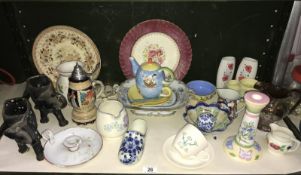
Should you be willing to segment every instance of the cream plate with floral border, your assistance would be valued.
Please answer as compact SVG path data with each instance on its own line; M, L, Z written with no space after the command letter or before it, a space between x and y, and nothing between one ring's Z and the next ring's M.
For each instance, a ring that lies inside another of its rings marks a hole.
M59 75L56 69L57 66L64 62L69 61L80 61L84 63L84 68L87 72L92 74L92 80L97 79L100 71L101 66L101 62L99 52L96 46L92 40L84 33L79 30L69 26L63 26L60 25L56 26L52 26L45 29L39 34L35 40L32 51L33 60L35 65L37 69L40 74L44 74L50 78L55 85L57 79Z
M159 32L151 32L139 38L133 46L131 55L135 58L140 65L145 62L147 62L150 57L154 63L155 62L159 64L163 67L169 67L172 71L173 69L174 72L178 65L180 58L180 52L177 44L169 35ZM169 60L165 59L169 58Z

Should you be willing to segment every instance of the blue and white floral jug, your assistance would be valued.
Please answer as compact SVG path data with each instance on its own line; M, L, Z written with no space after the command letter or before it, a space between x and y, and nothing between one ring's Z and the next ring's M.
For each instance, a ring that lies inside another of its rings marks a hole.
M97 112L97 116L96 123L98 131L103 137L111 138L118 137L122 136L126 131L128 127L128 116L126 111L123 105L119 101L113 100L104 100L99 106Z

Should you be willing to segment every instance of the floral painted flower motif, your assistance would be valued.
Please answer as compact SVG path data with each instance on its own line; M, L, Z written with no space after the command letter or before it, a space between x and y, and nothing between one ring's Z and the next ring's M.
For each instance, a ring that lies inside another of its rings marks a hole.
M234 138L231 137L227 139L226 142L226 147L229 149L233 149L232 139Z
M229 78L229 76L224 74L222 78L223 81L227 81Z
M270 146L276 150L279 150L280 148L281 147L273 143L270 143Z
M245 68L246 72L251 73L252 69L252 66L248 65L246 65Z
M128 127L129 122L128 115L126 115L123 119L123 125L124 127Z
M228 68L231 70L233 70L233 64L228 64Z
M257 143L255 143L254 146L257 151L261 151L261 148L259 144Z
M255 127L255 123L253 122L247 122L243 121L238 134L239 142L243 142L245 144L249 145L253 143L255 135L256 128Z
M291 146L286 147L286 145L284 145L280 146L273 143L270 143L269 145L276 150L279 150L283 152L287 150L291 149Z
M125 135L119 150L119 158L122 163L127 164L132 164L136 162L140 159L144 146L144 136L141 134L135 131L127 131L125 134Z
M252 150L250 150L246 151L240 148L239 151L239 157L242 159L249 161L252 159Z
M157 44L152 44L148 45L144 50L143 53L143 57L145 62L149 60L150 58L152 62L155 62L161 65L165 61L166 57L164 50L164 49Z
M182 139L177 142L177 143L180 147L182 149L186 152L190 151L189 150L189 148L191 148L193 146L198 146L197 143L196 139L195 141L191 136L188 135L187 137L187 133L184 132L182 136Z
M244 79L245 77L242 75L241 75L237 78L240 80Z
M210 113L203 113L202 115L201 113L197 120L197 124L199 129L202 131L207 132L211 132L213 129L216 122L216 119L214 115Z

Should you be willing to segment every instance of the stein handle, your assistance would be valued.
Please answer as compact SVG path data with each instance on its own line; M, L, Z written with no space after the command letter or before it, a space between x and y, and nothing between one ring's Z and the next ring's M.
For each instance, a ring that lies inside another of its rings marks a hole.
M105 87L103 83L101 82L103 81L97 80L93 80L92 85L94 89L96 94L96 98L99 98L104 91ZM96 92L95 88L97 85L101 88L99 90L98 88Z

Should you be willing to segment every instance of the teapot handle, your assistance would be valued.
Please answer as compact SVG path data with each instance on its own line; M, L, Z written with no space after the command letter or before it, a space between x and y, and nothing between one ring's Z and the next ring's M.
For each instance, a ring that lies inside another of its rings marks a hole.
M160 71L162 71L164 77L163 84L163 85L167 86L168 85L173 81L175 80L175 78L173 70L169 69L171 68L166 67L162 67L161 66Z

